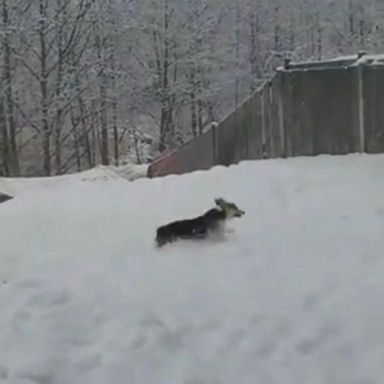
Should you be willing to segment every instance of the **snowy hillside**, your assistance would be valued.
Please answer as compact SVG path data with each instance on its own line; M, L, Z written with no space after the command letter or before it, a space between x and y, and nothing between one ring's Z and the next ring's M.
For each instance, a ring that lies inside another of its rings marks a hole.
M383 380L384 348L384 156L350 155L248 162L228 168L218 167L211 171L151 180L143 179L131 183L119 178L102 183L85 183L69 177L56 188L43 188L36 184L25 193L0 206L0 384L363 384L381 384ZM216 196L222 196L237 203L247 214L230 226L235 230L225 241L181 242L156 250L153 242L155 227L171 220L196 215L211 207Z
M111 180L122 179L129 181L133 181L147 176L147 165L127 164L129 165L114 167L116 166L106 166L100 165L94 168L82 172L71 174L52 177L8 178L0 177L0 192L6 193L10 195L15 196L22 194L29 194L32 189L45 190L60 189L64 186L71 184L75 186L79 184L79 182L107 182Z

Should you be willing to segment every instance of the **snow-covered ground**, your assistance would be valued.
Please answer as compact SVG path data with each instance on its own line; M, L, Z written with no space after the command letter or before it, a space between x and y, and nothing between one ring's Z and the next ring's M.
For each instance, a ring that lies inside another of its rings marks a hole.
M383 384L384 341L384 156L351 155L340 157L326 156L242 163L228 168L218 167L211 171L128 183L119 177L103 183L85 183L80 179L69 177L56 188L47 188L37 183L13 200L0 205L0 383L14 384ZM226 241L181 242L156 250L153 242L155 227L170 220L196 215L211 207L217 195L235 201L247 214L231 225L235 232L228 234Z
M100 165L94 168L81 172L73 174L52 177L8 178L0 177L0 192L6 193L13 196L29 193L31 189L60 189L64 186L68 186L68 184L76 185L80 182L106 182L121 178L129 181L133 181L140 178L147 177L147 165L128 164L124 166L104 166Z

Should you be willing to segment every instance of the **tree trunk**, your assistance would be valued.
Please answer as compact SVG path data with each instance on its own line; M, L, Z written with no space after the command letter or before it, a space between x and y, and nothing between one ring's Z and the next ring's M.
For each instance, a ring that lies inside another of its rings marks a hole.
M111 88L112 96L111 94L112 124L113 138L114 160L115 166L119 166L119 159L120 155L119 150L119 139L117 117L117 98L116 75L116 59L115 55L116 47L116 37L118 33L116 23L116 21L113 10L111 10L111 22L113 37L111 38L110 55L109 57L111 77Z
M140 151L139 144L139 142L136 131L134 130L133 132L134 146L136 157L136 162L137 164L141 164L142 162Z
M88 168L92 168L95 165L92 158L92 150L90 141L89 134L90 129L94 129L93 128L88 128L87 127L86 110L84 104L84 102L81 96L79 96L78 99L80 118L82 130L82 140L84 144L85 150L86 159ZM88 122L89 123L91 127L93 126L93 123L88 120Z
M195 73L195 69L194 66L191 70L190 77L190 88L191 86L190 97L191 123L191 132L193 137L196 137L198 133L197 130L197 123L196 102L196 88Z
M119 159L120 155L119 150L119 139L117 121L117 106L116 83L116 78L115 57L113 51L110 58L111 65L111 69L112 103L112 122L113 136L114 158L115 165L118 166L119 164ZM116 48L112 47L112 50Z
M92 129L91 130L91 146L92 162L95 166L97 162L97 150L99 139L99 137L97 127L97 123L99 120L99 111L97 105L98 105L94 95L91 100L91 104L90 106L92 119L91 124Z
M80 152L79 137L77 129L78 124L74 115L73 109L74 108L70 107L70 113L72 128L74 144L74 145L76 164L77 171L79 172L82 170L81 157Z
M281 49L281 37L280 18L280 10L279 6L275 6L274 12L275 14L275 19L274 24L275 22L274 33L274 43L273 48L275 52L279 52Z
M250 91L251 95L256 89L258 84L258 82L262 76L260 68L259 56L260 46L259 36L260 32L260 27L259 16L258 12L253 4L250 4L249 26L250 40L249 57L251 78Z
M98 21L96 21L95 41L95 45L99 67L98 73L99 89L99 105L100 127L100 137L101 135L100 147L101 163L104 165L109 165L109 146L107 112L107 83L105 71L105 62L104 58L105 54L104 49L104 42L102 42L102 38L100 29L98 25Z
M74 76L75 88L77 95L77 101L79 109L79 117L81 124L81 132L82 141L84 145L85 149L85 155L88 169L95 166L94 159L92 153L92 149L90 137L91 132L94 130L94 122L87 115L87 107L81 93L82 88L80 78L77 69L73 63Z
M199 135L203 134L204 127L203 120L203 103L201 99L199 98L198 97L197 104L197 117L198 133Z
M109 145L108 147L109 141L108 135L107 112L106 89L104 74L103 74L99 88L100 92L100 124L101 132L100 130L101 136L101 163L104 165L109 165Z
M4 62L3 75L5 91L5 112L9 133L9 153L10 161L9 163L10 173L15 176L20 176L20 170L16 137L16 127L14 111L13 88L11 62L11 55L9 21L9 17L7 0L3 0L2 5L2 15L4 32L3 35L3 47L4 51L3 54Z
M206 103L207 107L206 105L208 116L208 118L209 122L213 122L217 119L215 119L215 115L213 103L209 100Z
M349 30L349 34L351 38L354 38L355 34L355 22L354 7L352 1L353 0L348 0L348 14Z
M163 13L164 21L163 29L164 35L164 42L163 51L164 53L162 62L157 48L156 50L156 56L159 78L161 86L161 105L160 128L160 134L159 151L163 152L169 143L170 139L170 127L172 123L172 115L173 113L170 101L169 78L169 48L170 44L168 35L169 25L169 4L168 0L164 0L164 15ZM155 44L157 44L156 33L155 36Z
M62 163L61 153L62 151L61 145L62 141L61 139L63 122L63 110L61 104L62 83L64 67L64 54L63 45L65 42L65 33L63 27L60 26L63 22L61 19L66 17L65 10L66 9L62 10L62 0L57 0L57 13L58 17L56 21L58 25L59 29L56 36L58 61L56 82L55 89L56 103L58 104L56 113L55 124L54 136L55 152L55 164L56 174L61 173Z
M43 171L45 176L50 176L51 174L50 150L50 133L45 130L44 130L42 138L43 160ZM46 124L44 120L42 124Z
M236 19L235 38L235 54L236 66L235 89L235 93L234 97L235 109L239 105L240 83L240 31L241 17L239 0L237 0L236 4L236 8L235 10L236 14L235 19Z
M40 18L39 23L39 31L40 57L40 81L41 103L41 112L42 134L43 165L43 171L45 176L51 176L51 165L50 142L51 133L49 124L48 105L48 85L47 62L46 32L46 23L47 11L43 0L40 0L39 5L39 14Z
M3 98L1 96L0 101L0 122L1 140L1 144L0 149L2 165L2 174L5 176L10 176L9 163L9 141L7 128L5 119L4 108Z

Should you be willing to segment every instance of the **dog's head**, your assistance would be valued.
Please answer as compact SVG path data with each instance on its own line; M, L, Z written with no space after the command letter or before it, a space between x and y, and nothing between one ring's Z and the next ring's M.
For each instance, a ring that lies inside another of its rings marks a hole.
M216 205L222 210L226 213L227 218L238 217L242 217L245 213L246 212L238 208L236 204L229 202L222 198L216 198L215 201Z

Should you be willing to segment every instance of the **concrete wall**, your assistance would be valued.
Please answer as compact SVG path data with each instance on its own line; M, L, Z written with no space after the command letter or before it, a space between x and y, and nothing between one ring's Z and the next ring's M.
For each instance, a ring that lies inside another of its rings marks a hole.
M344 154L363 150L369 152L384 152L384 75L384 66L359 65L304 68L297 68L280 71L258 91L243 103L217 126L182 146L175 151L156 160L149 168L149 177L184 173L199 169L207 169L215 165L229 165L247 159L253 159L325 154Z

